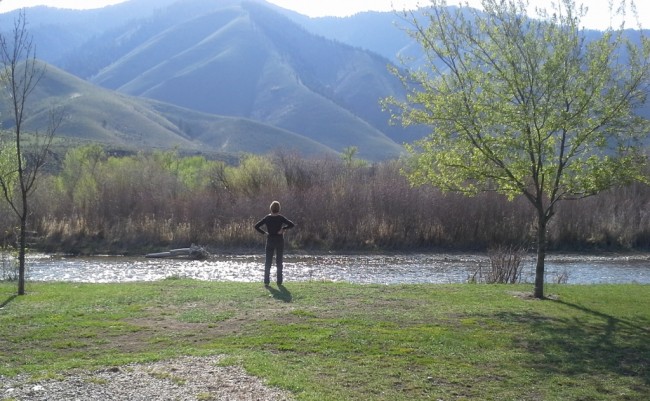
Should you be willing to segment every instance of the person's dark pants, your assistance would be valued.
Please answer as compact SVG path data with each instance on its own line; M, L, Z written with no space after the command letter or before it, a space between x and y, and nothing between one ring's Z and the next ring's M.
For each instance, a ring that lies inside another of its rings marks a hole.
M266 258L265 265L264 284L270 284L270 273L274 252L276 257L277 275L277 284L280 285L283 281L283 276L282 272L283 266L283 256L284 240L282 235L268 235L266 243Z

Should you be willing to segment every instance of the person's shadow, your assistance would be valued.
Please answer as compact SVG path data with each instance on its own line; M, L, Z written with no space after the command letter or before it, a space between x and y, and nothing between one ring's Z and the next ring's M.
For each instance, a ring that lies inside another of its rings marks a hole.
M292 296L288 289L283 285L279 284L281 285L278 285L278 289L272 288L274 287L268 286L266 287L273 297L275 299L280 300L286 303L288 303L292 302Z

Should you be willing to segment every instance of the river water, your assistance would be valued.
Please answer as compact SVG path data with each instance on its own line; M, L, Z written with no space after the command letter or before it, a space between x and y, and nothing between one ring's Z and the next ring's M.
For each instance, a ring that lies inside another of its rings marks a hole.
M82 257L70 257L39 254L28 256L26 278L31 281L58 281L100 283L119 282L151 281L174 277L213 281L262 282L264 260L262 255L212 255L206 260L198 261L182 259L151 259L140 257L106 256ZM334 254L330 255L286 255L284 267L285 281L333 281L368 284L447 283L465 283L480 265L485 269L490 265L486 255L468 254L402 254L344 255ZM627 255L549 255L546 260L546 283L563 282L568 284L623 283L650 284L650 253ZM527 256L523 262L522 282L532 282L534 277L535 256Z

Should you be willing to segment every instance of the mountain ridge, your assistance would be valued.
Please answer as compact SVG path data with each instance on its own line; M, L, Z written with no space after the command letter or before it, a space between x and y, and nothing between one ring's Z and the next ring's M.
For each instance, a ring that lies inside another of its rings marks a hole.
M89 120L86 124L64 133L73 137L122 138L137 135L130 143L140 143L144 146L168 146L172 137L190 149L263 152L269 151L271 142L309 154L320 151L336 154L350 147L357 147L359 157L374 161L398 157L403 154L402 144L427 135L427 127L402 127L389 124L390 115L380 108L379 100L389 96L403 98L407 95L399 80L388 72L388 65L398 65L399 55L418 57L416 45L397 22L401 17L394 13L367 12L344 18L310 18L260 0L132 0L98 10L54 10L40 7L28 9L27 18L34 14L34 39L38 49L47 47L43 59L57 68L109 92L96 92L112 98L111 104L123 103L119 110L96 103L99 110L81 106L72 113L86 113L75 118ZM130 115L140 128L121 129L116 125L110 133L97 121L112 121L111 111L125 117L127 106L147 111L149 117ZM71 102L66 96L50 92L48 103ZM238 133L230 141L238 146L224 146L224 136L228 129ZM3 27L15 13L0 14L0 23Z
M130 7L149 5L148 12L136 15L126 24L104 22L105 30L100 29L85 42L57 53L68 55L47 61L96 85L126 95L154 100L210 115L249 119L306 138L298 143L316 142L338 153L349 147L357 147L359 156L373 161L397 157L403 153L402 143L420 135L416 130L407 130L389 124L389 115L380 109L379 100L387 96L403 96L402 84L387 71L390 61L376 54L312 34L263 1L232 0L216 3L197 0L169 1L152 11L150 0L131 0ZM70 13L47 11L52 15L66 16ZM104 12L114 14L117 6L108 7ZM89 111L94 118L107 119ZM57 25L53 16L48 26Z
M45 65L46 73L32 95L37 101L30 104L24 127L30 131L37 131L48 122L44 120L53 97L58 100L57 105L64 108L66 118L57 131L57 137L85 143L89 141L103 144L110 147L133 151L148 149L179 149L186 152L223 154L266 153L281 149L296 150L307 156L328 154L337 155L336 151L317 142L289 131L243 118L206 114L153 100L121 94L92 84L51 65ZM9 128L12 123L5 121L2 128ZM9 115L8 110L1 110L3 115ZM284 142L295 146L280 146Z

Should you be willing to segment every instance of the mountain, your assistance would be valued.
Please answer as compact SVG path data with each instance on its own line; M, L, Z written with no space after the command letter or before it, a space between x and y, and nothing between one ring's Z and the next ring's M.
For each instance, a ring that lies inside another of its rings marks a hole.
M157 10L179 0L138 0L121 3L117 6L98 9L80 10L63 9L40 6L25 8L26 12L29 33L33 38L38 57L49 63L60 66L60 61L64 59L72 52L91 38L98 36L109 30L116 29L133 20L147 18L154 14ZM18 11L0 14L0 26L4 34L12 26ZM125 19L125 15L130 17Z
M408 34L408 29L412 29L411 18L415 17L401 12L379 12L369 11L355 14L348 17L327 17L311 18L298 14L286 13L287 16L302 26L311 33L363 49L369 50L380 55L397 64L401 63L403 58L412 57L419 59L422 55L419 46ZM414 15L419 19L423 18L422 14L416 11Z
M251 3L241 3L236 5L220 7L174 24L163 23L156 34L131 48L127 54L105 67L89 79L94 83L120 92L159 100L207 113L246 117L298 133L340 150L349 146L357 146L364 157L385 158L398 154L401 148L388 136L396 130L388 125L388 115L380 110L379 99L400 93L401 84L387 72L388 60L367 52L309 34L297 25L266 7Z
M89 19L98 18L101 22L94 25L76 17L81 11L38 9L38 33L46 26L52 32L69 32L65 40L49 39L48 45L59 50L48 52L47 61L98 86L134 98L154 100L184 110L212 116L227 116L275 127L279 131L291 133L302 140L286 142L286 146L309 142L339 152L348 147L357 146L359 156L372 161L398 157L403 151L401 144L421 136L423 131L389 125L389 114L381 110L379 101L386 96L404 97L402 84L388 72L389 60L374 53L312 34L264 1L225 0L217 2L198 0L152 2L148 0L132 0L126 3L133 11L131 19L120 24L113 19L121 5L94 10ZM95 120L98 112L85 111ZM41 14L51 18L46 25ZM143 143L157 142L148 137ZM58 42L67 42L67 48ZM78 39L87 34L85 41Z
M190 150L265 152L274 147L289 147L303 153L340 152L351 145L358 148L360 157L373 161L397 157L403 153L402 145L428 133L425 128L405 128L389 125L389 115L380 109L379 100L388 96L405 97L404 87L386 68L398 62L399 56L413 57L416 64L422 55L418 47L405 31L411 17L404 18L397 13L362 13L346 18L310 18L259 0L132 0L98 10L75 11L40 7L27 9L27 18L39 58L55 66L56 79L71 80L63 71L74 75L86 85L84 98L54 91L47 94L48 103L72 105L94 97L97 103L79 104L66 123L78 125L60 130L73 137L109 141L140 146L181 146ZM16 13L0 14L0 27L9 27ZM602 32L586 32L595 37ZM226 140L226 132L234 133Z
M59 141L63 139L77 143L96 142L121 150L166 149L176 148L186 152L195 152L221 154L236 154L244 152L265 153L281 149L294 149L306 155L337 154L334 150L310 139L282 129L243 118L206 114L153 100L121 94L92 84L53 66L46 65L46 72L31 96L37 100L30 103L24 127L29 131L37 131L46 126L52 104L63 107L66 117L56 134ZM4 120L2 128L11 128L11 120ZM9 110L0 108L2 116L10 115Z

